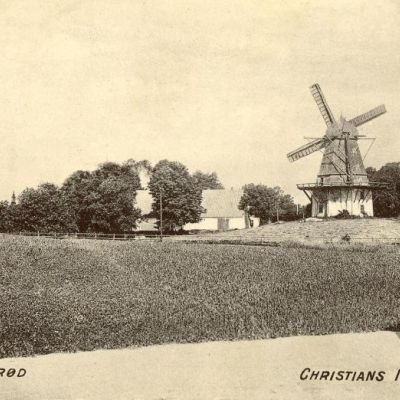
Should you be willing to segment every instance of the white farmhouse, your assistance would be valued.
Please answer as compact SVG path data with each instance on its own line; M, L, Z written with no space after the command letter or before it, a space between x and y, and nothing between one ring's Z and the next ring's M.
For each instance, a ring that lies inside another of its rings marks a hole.
M219 189L217 190L204 190L202 194L202 206L206 211L202 214L201 219L198 223L188 223L182 229L189 231L203 230L212 231L223 231L235 229L241 229L259 226L259 218L249 217L245 211L237 209L243 193L243 189ZM150 214L153 200L151 194L146 190L138 190L136 200L136 206L142 210L142 215ZM155 225L156 219L147 219L139 223L137 230L144 231L152 231L157 230Z

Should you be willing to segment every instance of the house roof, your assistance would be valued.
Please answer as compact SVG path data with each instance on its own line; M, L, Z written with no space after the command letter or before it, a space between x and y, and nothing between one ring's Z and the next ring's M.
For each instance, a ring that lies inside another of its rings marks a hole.
M241 217L245 214L243 211L238 209L240 199L243 194L243 189L219 189L217 190L204 190L202 194L202 205L206 210L206 212L202 214L202 218L230 218ZM143 214L149 214L152 210L151 206L153 201L151 194L146 190L138 190L136 198L136 206L141 209Z
M214 218L243 217L243 211L238 209L239 202L243 192L241 189L223 189L219 190L204 190L202 194L203 198L202 202L202 206L207 210L202 216L204 218Z

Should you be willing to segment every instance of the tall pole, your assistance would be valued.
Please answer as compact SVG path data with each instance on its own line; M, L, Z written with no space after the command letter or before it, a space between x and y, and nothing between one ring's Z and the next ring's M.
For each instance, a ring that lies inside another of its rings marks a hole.
M163 237L163 216L162 199L162 190L160 187L160 241L162 241Z
M279 208L278 201L276 201L276 210L277 218L277 222L279 222Z

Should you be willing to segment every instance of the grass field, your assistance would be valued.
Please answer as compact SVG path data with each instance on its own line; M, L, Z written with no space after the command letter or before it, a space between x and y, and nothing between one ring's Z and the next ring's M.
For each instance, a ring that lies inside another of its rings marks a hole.
M115 348L175 342L193 342L211 340L229 340L357 331L368 331L400 328L400 250L397 246L348 250L339 248L267 247L149 242L134 242L58 241L49 239L14 237L2 237L0 241L0 357L29 355L65 351L90 350L100 348Z
M384 243L389 244L395 243L400 244L400 218L385 219L381 218L359 218L355 219L338 220L334 219L320 220L317 222L307 222L297 221L285 222L281 224L268 224L252 229L233 230L228 232L214 233L196 239L194 234L192 240L207 240L211 238L214 242L220 238L229 239L233 241L256 241L261 238L267 241L280 243L290 241L309 245L329 243L337 243L341 241L342 237L348 236L351 243L362 243L366 245L375 245ZM184 240L184 238L176 237L175 240Z

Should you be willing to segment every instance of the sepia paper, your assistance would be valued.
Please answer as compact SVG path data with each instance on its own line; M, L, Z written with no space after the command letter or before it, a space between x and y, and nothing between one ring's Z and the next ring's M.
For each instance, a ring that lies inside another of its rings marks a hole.
M313 83L320 84L336 117L353 118L384 103L388 113L358 130L377 139L364 164L377 168L390 161L397 161L400 147L399 124L400 5L396 1L384 0L378 3L363 1L274 0L202 1L65 0L4 1L0 3L0 46L2 53L0 82L1 174L0 200L9 200L12 194L45 182L60 183L75 170L92 170L103 161L148 160L154 164L163 159L178 160L191 170L216 171L226 188L238 188L250 182L279 186L302 206L309 201L296 184L315 181L321 160L320 153L311 154L295 164L288 162L286 154L306 143L304 137L321 137L327 128L308 90ZM322 336L304 336L248 341L169 344L141 348L55 354L0 360L0 369L13 369L25 376L9 378L0 376L0 399L393 399L400 396L400 365L399 338L395 332L358 333ZM351 371L348 381L301 379L301 373L308 368L312 371ZM384 379L367 382L352 380L352 372L384 371ZM366 152L368 143L360 143L361 151Z

